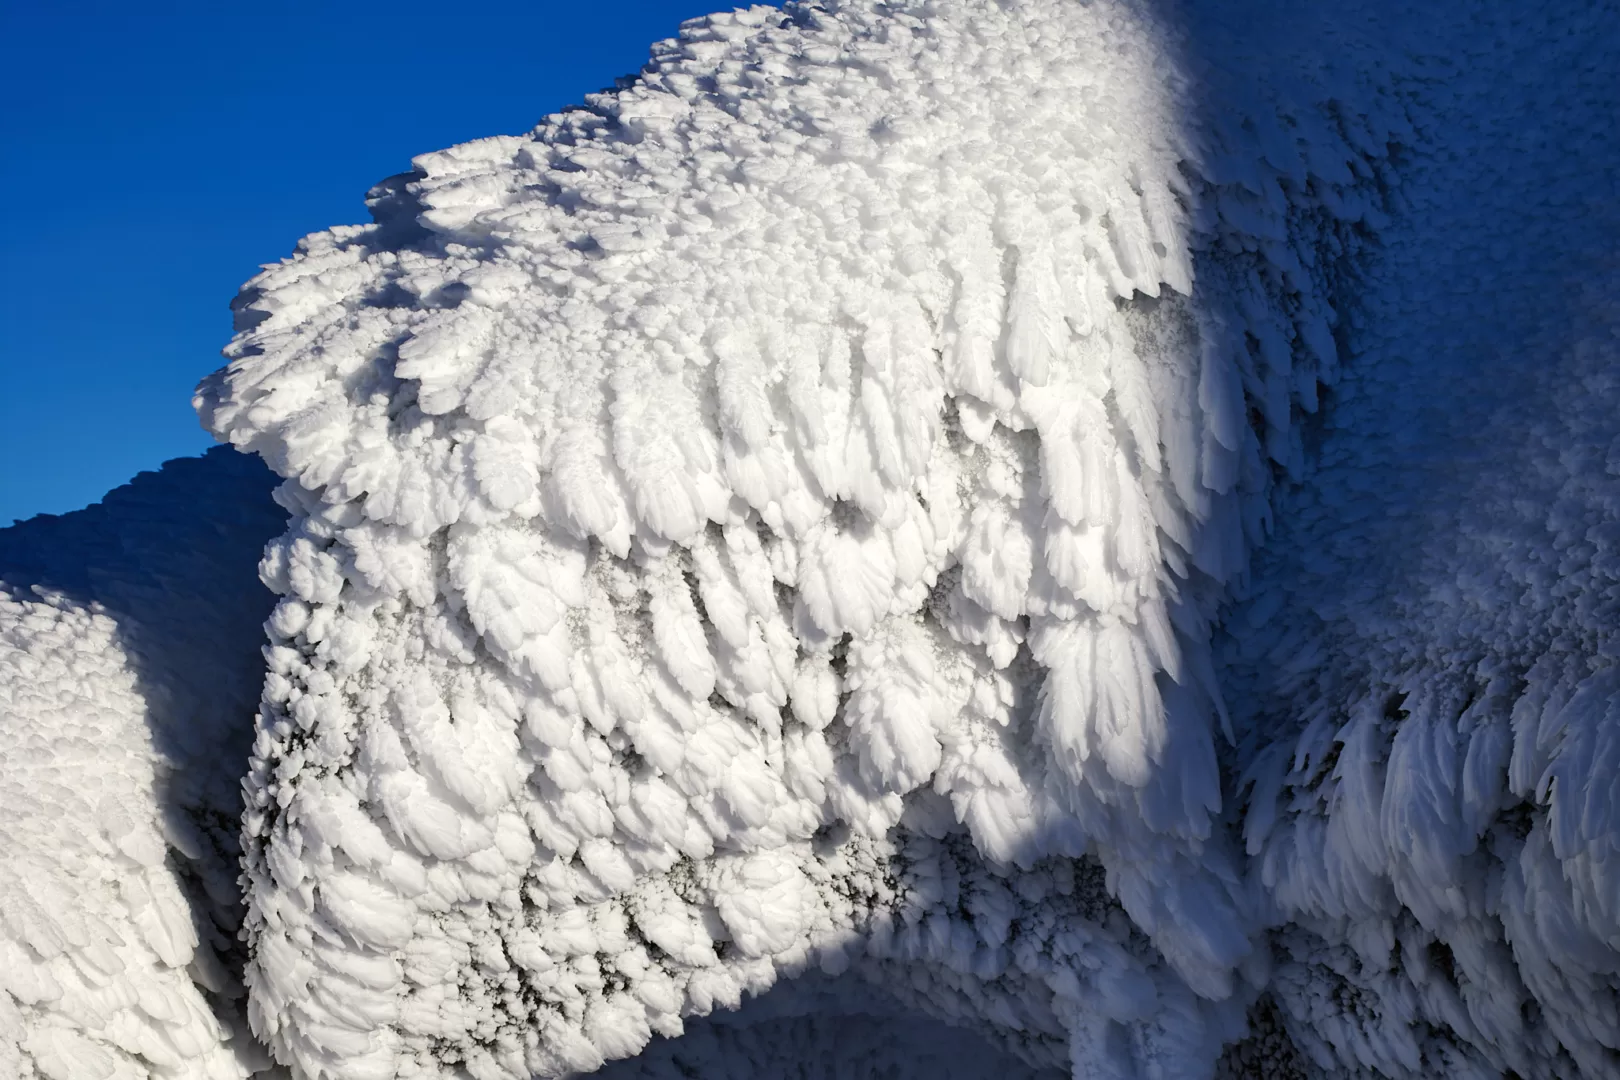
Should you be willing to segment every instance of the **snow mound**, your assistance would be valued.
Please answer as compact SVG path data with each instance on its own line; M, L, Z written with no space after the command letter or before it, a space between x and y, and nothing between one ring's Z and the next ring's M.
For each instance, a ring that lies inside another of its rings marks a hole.
M306 1077L548 1076L593 1069L804 969L859 970L929 1010L981 1024L1039 1066L1207 1071L1267 972L1260 916L1223 830L1215 737L1224 720L1209 647L1211 618L1267 527L1272 478L1304 466L1299 420L1337 373L1335 289L1361 234L1380 221L1380 180L1405 118L1376 86L1305 66L1283 97L1245 77L1241 49L1213 68L1140 5L961 2L756 8L690 22L635 79L521 138L494 138L427 155L371 195L375 224L318 233L243 291L232 365L200 387L196 404L215 435L270 462L295 521L260 567L278 594L266 693L247 786L248 978L254 1029Z
M239 969L234 932L240 920L235 820L240 802L234 775L245 758L262 665L256 652L271 599L252 577L257 552L286 522L268 498L270 475L253 460L219 449L203 460L174 462L73 515L36 518L0 532L0 1029L0 1076L57 1080L163 1077L236 1080L268 1062L241 1022Z

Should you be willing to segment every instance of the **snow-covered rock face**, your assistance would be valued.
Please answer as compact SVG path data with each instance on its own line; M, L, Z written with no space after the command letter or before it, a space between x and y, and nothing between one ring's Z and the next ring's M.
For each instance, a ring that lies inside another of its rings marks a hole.
M1402 169L1396 221L1362 275L1346 367L1311 481L1277 503L1278 532L1256 565L1252 595L1226 618L1223 680L1241 742L1235 770L1253 874L1274 903L1280 949L1274 989L1298 1041L1325 1065L1393 1077L1620 1075L1620 622L1620 174L1620 133L1601 119L1620 111L1620 90L1609 75L1620 48L1620 19L1600 4L1545 10L1479 3L1440 16L1468 27L1409 27L1435 60L1407 96L1422 137Z
M885 993L850 976L834 979L808 975L779 985L734 1011L719 1010L702 1019L690 1019L678 1039L655 1038L638 1056L610 1063L594 1074L602 1080L671 1080L695 1076L710 1080L866 1080L873 1077L935 1077L941 1080L1065 1080L1071 1074L1067 1065L1039 1070L991 1047L972 1032L905 1007Z
M42 1075L53 1080L108 1075L124 1055L100 1043L105 1029L129 1028L131 1057L167 1064L189 1058L187 1040L199 1032L212 1057L224 1057L221 1030L185 972L199 943L177 881L165 865L166 845L150 810L157 801L150 734L142 722L143 704L111 618L59 601L34 601L8 594L0 599L0 667L12 692L6 702L8 713L35 721L28 730L7 726L23 743L7 749L0 799L0 918L4 919L0 946L0 1063L8 1075ZM71 1020L58 1026L38 1023L38 1013L60 1013ZM107 770L103 746L116 745L123 760ZM153 1003L160 1016L148 1019L134 995ZM109 994L97 992L114 979L124 983Z
M1232 97L1224 127L1194 122L1239 77L1200 66L1140 6L962 2L750 9L693 23L633 82L520 138L495 138L430 155L373 194L376 225L320 233L244 291L232 365L199 389L198 408L216 435L271 462L296 522L261 565L278 593L265 703L247 787L248 976L255 1029L307 1077L546 1076L591 1069L808 966L861 972L1008 1038L1033 1062L1102 1070L1208 1068L1265 971L1259 919L1222 831L1209 620L1264 530L1272 474L1302 464L1297 416L1335 374L1334 269L1376 212L1369 196L1395 130L1390 108L1335 112L1319 84L1284 106L1258 92Z
M237 819L241 800L235 775L245 761L260 678L261 623L274 600L252 576L256 553L286 522L269 498L272 476L254 460L218 449L205 458L172 463L159 474L145 474L92 508L59 517L39 517L0 531L0 918L0 1076L25 1080L140 1080L152 1076L205 1080L240 1080L269 1059L247 1032L241 1010Z
M97 507L0 531L0 1074L233 1080L269 1065L240 1028L241 963L248 1020L295 1077L1613 1075L1620 1071L1620 23L1604 5L942 0L759 8L692 23L618 90L525 137L458 146L372 194L376 224L312 236L240 301L233 363L198 392L220 436L271 464L285 524L248 459L172 463ZM245 931L233 871L244 766Z

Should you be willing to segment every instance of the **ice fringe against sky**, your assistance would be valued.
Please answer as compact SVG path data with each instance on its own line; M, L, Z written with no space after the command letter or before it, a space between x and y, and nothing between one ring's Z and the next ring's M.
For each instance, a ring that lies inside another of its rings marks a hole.
M689 24L635 80L534 131L431 153L371 193L374 224L317 234L243 290L230 366L198 389L205 425L282 476L273 507L251 462L223 451L143 483L167 525L142 532L124 494L95 511L0 532L6 749L0 752L0 1064L28 1077L246 1076L272 1055L299 1078L609 1075L1202 1075L1605 1076L1620 1073L1620 676L1615 675L1617 371L1617 16L1600 5L1341 6L956 1L754 8ZM235 904L235 780L244 773L242 912Z

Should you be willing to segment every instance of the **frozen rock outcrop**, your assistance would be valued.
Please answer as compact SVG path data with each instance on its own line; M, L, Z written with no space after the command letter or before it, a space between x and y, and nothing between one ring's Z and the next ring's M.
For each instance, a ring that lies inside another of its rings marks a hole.
M262 565L277 592L270 675L247 788L249 982L255 1029L306 1076L552 1075L595 1068L787 974L861 964L934 1010L985 1024L1037 1062L1107 1070L1209 1068L1266 973L1263 927L1224 829L1215 741L1225 721L1209 650L1210 620L1265 530L1273 478L1303 466L1299 420L1336 375L1336 275L1380 212L1379 178L1405 119L1374 87L1304 78L1288 100L1186 52L1183 32L1142 5L960 2L751 9L689 23L637 78L520 138L496 138L429 155L372 194L375 224L316 235L243 292L233 364L199 389L198 409L217 436L272 463L296 520ZM1224 123L1201 122L1210 95L1234 110ZM1359 112L1335 103L1335 88L1366 93Z
M273 601L252 572L263 543L285 527L286 517L269 499L273 477L255 460L218 448L199 460L181 460L139 477L84 511L35 518L0 531L0 963L0 1076L50 1080L174 1078L236 1080L269 1063L244 1023L237 929L242 918L237 875L240 794L236 774L246 757L262 674L262 623Z
M1620 91L1603 75L1620 45L1620 18L1600 4L1549 10L1482 4L1412 17L1395 39L1429 64L1403 91L1422 136L1399 171L1401 185L1377 254L1364 262L1346 343L1354 358L1338 386L1311 480L1277 502L1277 533L1258 560L1249 597L1225 618L1223 683L1241 742L1233 765L1252 873L1281 929L1273 991L1299 1045L1335 1071L1392 1077L1611 1076L1620 1073L1620 831L1614 769L1620 760L1620 669L1616 669L1620 522L1620 271L1620 136L1596 119L1620 109Z
M429 153L370 193L373 223L318 233L243 289L229 365L197 391L205 425L282 477L224 451L137 482L100 508L0 531L0 1064L28 1076L241 1077L275 1059L300 1080L808 1075L1602 1077L1620 1072L1620 803L1616 605L1620 182L1612 4L1300 5L1261 0L856 0L748 9L689 22L638 75L531 131Z

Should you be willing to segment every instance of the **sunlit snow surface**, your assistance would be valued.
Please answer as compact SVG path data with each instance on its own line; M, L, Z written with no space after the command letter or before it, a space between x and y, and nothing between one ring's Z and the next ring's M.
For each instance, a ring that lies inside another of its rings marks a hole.
M198 390L205 424L276 470L291 524L258 566L278 594L264 659L141 666L125 625L25 567L8 575L6 716L26 750L0 759L8 874L75 892L90 929L40 936L9 901L0 948L111 987L104 1010L1 981L0 1049L27 1075L243 1075L254 1063L234 1028L229 972L183 976L191 939L142 918L234 927L228 872L228 842L206 849L167 822L231 813L243 771L247 1018L275 1056L302 1077L981 1076L1612 1075L1620 1045L1620 675L1613 674L1620 418L1615 315L1620 17L1597 6L1414 12L1379 4L1305 14L1279 3L959 2L754 9L692 23L627 84L535 130L427 155L372 193L373 225L319 233L244 289L230 365ZM179 567L127 624L221 658L265 612L246 567L281 519L215 456L190 529L251 504L272 523L214 528L245 568ZM95 725L100 750L50 767L114 775L137 839L124 844L90 802L53 821L30 809L50 725ZM206 797L166 785L165 731L217 739ZM105 923L147 950L108 971L91 941ZM176 1005L135 1012L136 979L168 980ZM199 635L188 597L211 601L234 629ZM265 678L250 761L229 748ZM121 884L144 874L171 891L143 906Z

